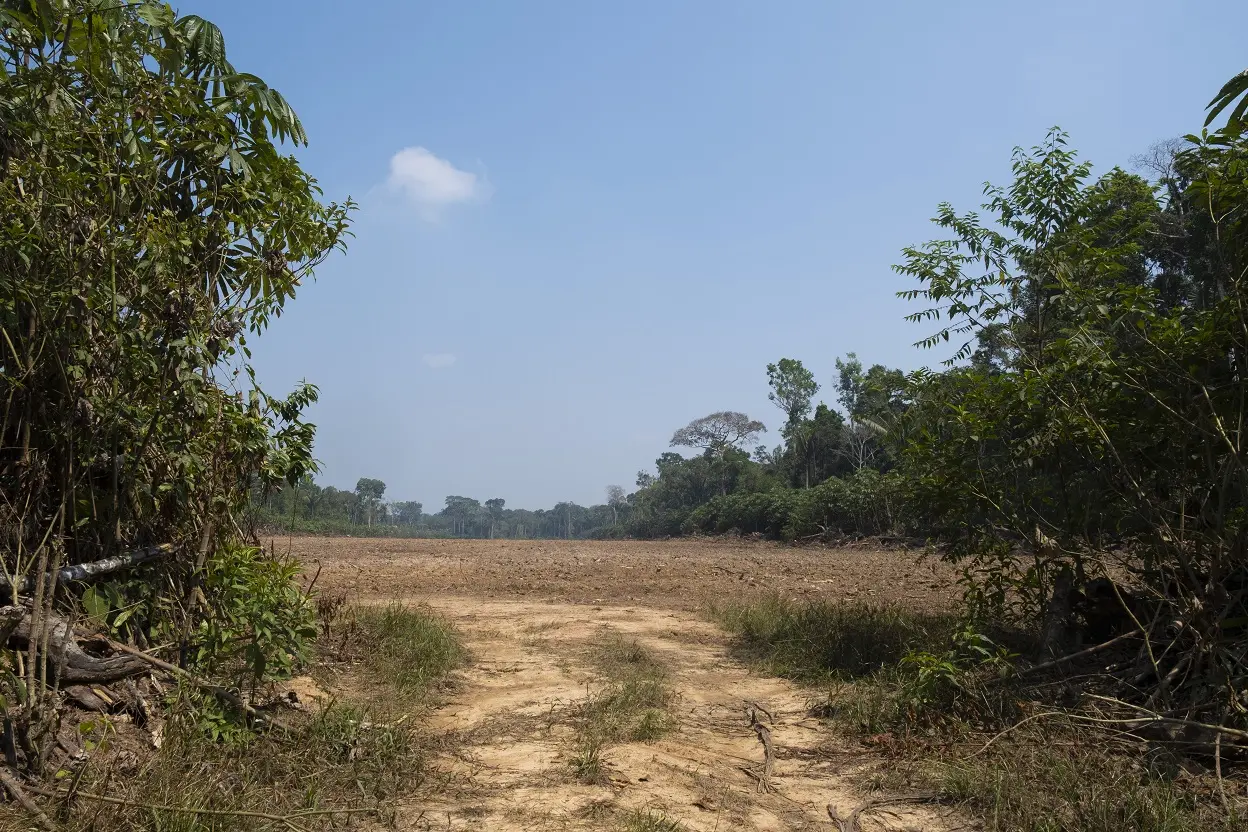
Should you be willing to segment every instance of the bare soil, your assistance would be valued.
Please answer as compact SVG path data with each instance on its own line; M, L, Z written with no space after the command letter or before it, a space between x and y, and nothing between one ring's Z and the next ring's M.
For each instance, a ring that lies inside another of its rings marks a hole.
M880 794L867 791L889 763L811 714L818 694L754 672L733 656L730 638L695 612L704 601L768 593L831 598L872 598L930 609L945 609L953 596L951 574L937 566L915 564L916 554L872 548L819 549L730 542L608 542L383 540L296 538L274 542L302 559L319 587L347 591L354 603L416 602L428 604L458 625L473 658L427 726L443 750L428 785L398 806L399 828L414 830L618 830L629 811L659 812L692 832L843 829L829 816L828 805L842 818ZM643 644L668 666L675 697L676 730L654 743L627 742L605 748L606 778L595 785L581 783L572 772L578 708L600 685L589 657L591 646L612 631ZM862 817L862 830L949 830L971 828L960 814L946 807L897 803ZM747 715L749 706L763 713L775 750L773 771L765 772L763 746Z
M792 597L871 600L902 604L909 608L936 611L948 609L957 595L952 569L920 551L884 548L871 544L837 547L795 547L763 542L709 540L633 541L427 540L295 537L272 540L277 552L289 552L304 562L311 574L321 569L318 585L347 591L357 600L397 597L420 599L453 595L489 599L544 600L580 604L634 604L661 609L696 611L708 601L776 593Z

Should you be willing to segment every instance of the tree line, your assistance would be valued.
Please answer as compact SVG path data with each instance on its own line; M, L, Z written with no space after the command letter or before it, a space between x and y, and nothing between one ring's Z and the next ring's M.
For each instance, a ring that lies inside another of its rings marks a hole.
M251 519L258 527L272 531L341 534L367 536L493 538L577 538L609 536L626 515L628 504L623 488L609 486L604 504L586 507L572 502L561 502L546 510L508 509L504 498L477 499L456 495L446 496L443 508L427 514L421 501L385 501L385 483L378 479L360 478L354 490L319 485L309 476L294 484L279 488L267 488L258 484L252 491Z

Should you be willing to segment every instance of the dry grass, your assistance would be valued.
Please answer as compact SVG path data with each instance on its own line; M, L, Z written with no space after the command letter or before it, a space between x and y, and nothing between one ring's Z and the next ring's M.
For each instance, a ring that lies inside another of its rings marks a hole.
M948 649L955 622L951 617L909 612L898 607L770 600L711 608L710 615L739 638L739 648L761 668L827 690L826 714L893 759L888 769L906 772L906 782L874 783L894 789L926 788L979 811L989 832L1122 832L1228 832L1245 828L1244 803L1223 808L1207 775L1182 775L1178 765L1152 765L1144 744L1072 719L1056 717L1023 724L989 745L987 741L1028 706L1021 692L1004 685L985 684L970 672L944 678L941 686L923 688L914 664L902 668L897 662L912 651L938 656ZM1248 792L1242 777L1227 788Z
M952 616L910 612L897 604L872 604L848 602L798 601L772 595L744 604L714 604L707 608L710 617L739 638L738 647L754 664L764 666L770 673L810 684L870 675L895 665L910 651L937 649L946 643L956 620Z
M577 751L570 764L577 778L587 783L601 783L605 775L601 753L609 745L624 741L654 742L675 727L670 707L673 695L668 683L668 670L651 652L637 642L627 640L615 633L600 639L593 649L593 664L604 680L603 688L588 697L577 713L578 727Z
M385 715L402 711L413 697L421 700L462 658L463 652L450 626L423 609L393 608L346 612L344 620L355 620L348 642L363 656L374 656L365 663L378 679L370 682L370 707L335 701L317 714L292 713L281 716L290 729L259 734L234 730L225 741L210 742L203 727L215 717L196 697L180 695L165 727L161 751L143 761L140 752L96 754L81 772L68 771L58 784L75 783L77 792L106 796L118 802L106 803L83 795L48 809L69 828L106 832L147 829L151 832L219 832L243 830L338 828L363 816L392 823L394 800L424 783L429 752L415 726L402 720L387 722ZM260 815L294 816L290 824ZM25 829L28 823L6 827L0 818L0 828Z
M668 817L662 813L649 811L633 811L626 815L620 827L621 832L682 832L686 829L682 824Z

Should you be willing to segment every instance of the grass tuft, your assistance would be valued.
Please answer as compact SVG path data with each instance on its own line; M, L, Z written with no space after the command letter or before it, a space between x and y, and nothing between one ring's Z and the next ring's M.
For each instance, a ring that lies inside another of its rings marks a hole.
M466 659L466 652L450 624L426 608L393 603L385 607L367 607L354 609L352 616L363 633L366 649L357 651L376 679L392 686L405 697L419 699L426 695L433 684L444 680L451 671Z
M593 663L604 678L605 685L585 701L579 710L578 750L571 763L574 774L585 783L599 783L605 775L601 752L606 746L623 741L654 742L675 728L675 721L670 710L673 699L666 668L651 652L637 642L613 634L600 640L594 649Z
M677 821L669 818L664 814L657 812L635 810L624 817L622 828L622 832L684 832L685 827Z
M717 604L708 609L711 618L740 639L740 645L749 657L776 675L811 683L865 676L895 665L910 651L936 650L945 645L956 621L953 617L915 613L896 606L818 601L804 602L773 596L750 603Z

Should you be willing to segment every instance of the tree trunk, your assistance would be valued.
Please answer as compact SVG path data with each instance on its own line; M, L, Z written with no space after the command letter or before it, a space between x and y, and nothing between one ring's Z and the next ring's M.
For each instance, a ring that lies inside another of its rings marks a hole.
M168 544L161 544L132 551L94 562L63 567L57 573L57 582L81 581L118 571L129 566L172 554L174 548ZM35 577L27 574L19 583L18 590L19 594L27 593L34 587ZM10 588L9 578L0 574L0 592Z
M106 683L141 674L149 670L148 664L132 656L117 656L98 658L87 653L76 643L72 627L63 618L50 614L46 614L48 660L61 684ZM24 606L0 607L0 632L7 631L6 642L22 647L31 644L31 610Z

